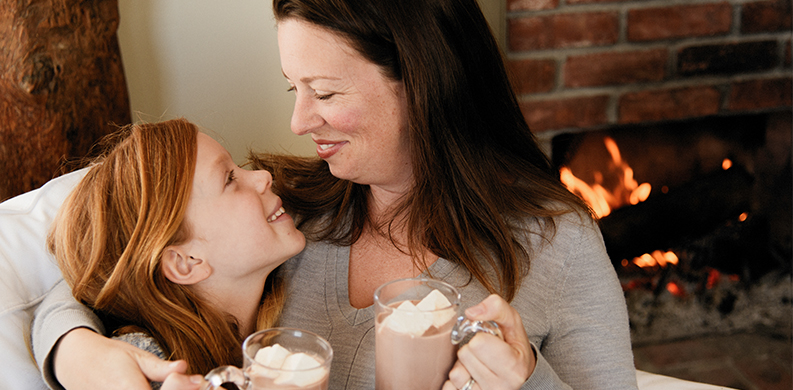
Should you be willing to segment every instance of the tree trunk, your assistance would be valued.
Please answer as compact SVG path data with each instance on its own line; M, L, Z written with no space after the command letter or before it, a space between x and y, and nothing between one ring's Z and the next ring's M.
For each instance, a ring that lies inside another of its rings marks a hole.
M112 132L117 126L128 124L131 120L128 97L116 32L119 21L117 0L0 0L0 94L0 201L36 188L57 175L84 165L78 162L65 168L64 162L78 160L89 155L92 146L102 136Z

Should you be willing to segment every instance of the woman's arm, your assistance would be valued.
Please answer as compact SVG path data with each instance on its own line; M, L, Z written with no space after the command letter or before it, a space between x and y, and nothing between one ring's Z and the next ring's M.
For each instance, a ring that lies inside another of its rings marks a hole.
M70 388L93 389L106 389L112 383L114 388L146 390L150 389L148 377L156 381L163 381L171 372L184 373L187 367L184 361L168 362L123 342L106 338L101 333L103 329L101 323L92 311L74 299L67 284L61 280L47 295L35 311L31 334L31 340L36 360L48 385L54 389Z
M485 314L470 317L481 320L495 320L503 327L517 328L521 318L532 341L531 350L536 360L526 381L520 385L504 376L498 379L503 388L592 389L636 389L636 379L631 348L627 311L622 290L596 225L591 221L565 217L559 219L557 234L546 246L537 245L529 276L511 305L489 298L483 302ZM469 345L473 347L476 339L482 344L465 352L477 359L461 356L466 348L460 350L459 363L450 374L450 381L445 389L459 388L473 375L478 382L477 367L485 366L494 374L501 367L513 367L522 361L517 359L530 350L527 346L510 340L509 334L505 332L506 343L495 338L477 335ZM493 353L507 345L521 353L502 354L500 359ZM522 335L513 332L511 340L519 340ZM482 380L488 380L480 374Z

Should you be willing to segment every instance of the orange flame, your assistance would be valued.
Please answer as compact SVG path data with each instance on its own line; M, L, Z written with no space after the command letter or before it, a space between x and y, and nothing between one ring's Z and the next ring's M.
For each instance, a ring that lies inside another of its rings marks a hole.
M723 170L727 170L732 167L732 161L729 159L727 159L725 158L722 163L722 168Z
M681 285L675 282L670 282L666 285L666 289L673 295L679 297L685 296L685 293Z
M678 257L671 251L664 252L657 250L648 255L647 253L633 259L633 263L640 267L645 268L653 267L657 266L664 267L668 264L672 264L676 265L679 261Z
M640 185L634 178L632 169L622 158L616 142L611 137L605 137L604 141L606 148L611 156L613 170L612 174L619 176L619 185L610 191L602 186L603 173L595 172L595 183L591 185L576 177L568 167L560 167L560 179L570 191L578 195L591 206L598 218L604 217L610 214L612 210L628 204L635 205L646 200L650 196L651 186L648 182Z

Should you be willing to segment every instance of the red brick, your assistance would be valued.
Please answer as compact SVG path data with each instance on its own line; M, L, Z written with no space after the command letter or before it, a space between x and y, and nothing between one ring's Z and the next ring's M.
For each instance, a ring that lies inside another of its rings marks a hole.
M748 33L783 31L791 29L791 0L770 0L743 4L741 14L741 32Z
M545 92L551 91L555 85L556 66L554 60L548 59L537 60L533 59L510 61L508 64L508 68L511 74L516 93L523 94Z
M614 12L595 12L591 13L559 14L511 19L508 24L509 50L520 51L539 50L572 47L583 47L613 44L617 42L619 33L618 13Z
M599 125L607 123L607 117L606 112L608 104L608 96L602 95L601 96L585 97L525 102L521 104L522 111L532 131L539 132L547 130L573 127L582 128Z
M705 116L715 114L719 111L721 97L719 92L714 87L693 87L675 89L644 91L624 94L619 101L619 123L634 123L646 121L654 121Z
M647 81L660 81L664 79L667 56L666 48L646 51L612 52L574 56L568 58L564 67L564 82L567 87L579 87L623 84Z
M507 11L511 11L532 10L532 11L541 10L556 9L558 6L558 0L507 0Z
M773 68L780 62L777 40L768 40L766 41L744 42L724 44L694 46L682 48L678 52L677 72L683 76L689 76L745 73L763 71Z
M691 5L683 5L659 8L632 9L628 12L627 23L627 36L630 41L646 41L676 38L721 35L729 32L732 21L732 8L729 3L724 2L720 3Z
M734 83L731 88L728 105L729 110L748 110L779 107L790 107L793 99L791 95L793 92L791 78L761 79Z

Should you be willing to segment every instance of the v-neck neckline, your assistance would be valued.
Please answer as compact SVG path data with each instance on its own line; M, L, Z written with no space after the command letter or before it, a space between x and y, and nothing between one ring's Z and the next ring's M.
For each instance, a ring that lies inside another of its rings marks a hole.
M335 256L332 256L335 263L335 272L328 272L326 275L326 283L334 287L336 294L328 295L335 297L336 302L332 302L339 310L341 314L351 326L355 326L367 323L373 324L374 314L374 304L359 309L352 306L349 299L349 274L350 246L335 246ZM427 268L419 277L428 277L432 275L434 279L438 279L442 280L447 276L455 269L456 265L443 258L439 258Z

